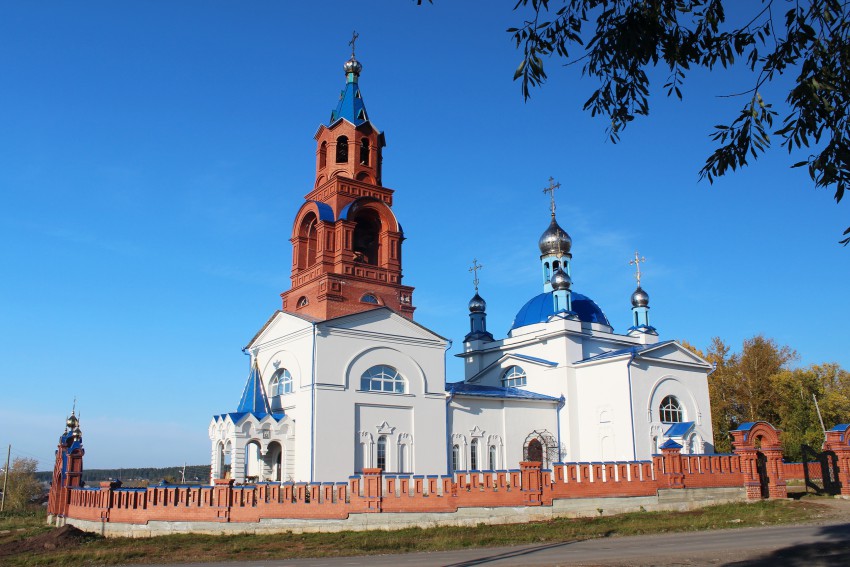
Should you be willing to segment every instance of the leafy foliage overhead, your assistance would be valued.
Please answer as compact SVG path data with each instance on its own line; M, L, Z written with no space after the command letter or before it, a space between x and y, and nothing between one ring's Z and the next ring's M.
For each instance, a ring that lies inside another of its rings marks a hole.
M521 27L509 29L524 56L514 76L521 80L523 95L528 98L532 88L545 82L544 57L555 55L571 63L582 62L582 73L597 79L600 85L583 105L587 111L610 118L609 137L616 142L621 131L638 115L648 115L649 82L647 68L662 66L670 72L665 86L668 96L682 97L681 89L689 70L697 66L710 70L742 61L753 74L753 81L740 95L747 99L732 123L716 125L712 138L719 144L700 171L700 177L710 180L743 166L771 146L771 133L781 139L780 144L790 152L812 147L815 151L792 167L806 166L816 187L834 187L837 203L844 196L850 176L850 133L848 129L848 94L850 90L850 3L840 0L763 1L753 8L752 17L729 26L724 8L731 0L518 0L514 8L531 13ZM796 73L796 81L786 97L788 113L774 131L775 109L762 95L762 87L786 72ZM590 39L585 38L591 21L596 23ZM841 243L850 244L850 227Z
M850 134L848 126L848 97L850 90L850 3L845 0L763 0L759 3L736 0L517 0L514 9L525 15L521 26L507 30L524 54L513 78L520 81L524 98L547 79L544 60L554 56L569 64L581 63L582 74L598 80L598 86L583 105L586 111L609 118L608 135L616 143L622 131L636 116L649 114L649 69L660 67L667 70L666 93L680 98L687 73L694 68L713 69L741 63L752 72L752 83L742 86L743 106L730 122L717 125L711 137L718 145L700 171L700 178L713 179L746 164L772 145L771 135L777 137L781 146L806 158L791 167L806 166L816 188L834 187L836 203L842 200L850 179ZM764 96L763 87L787 72L797 76L786 96L787 115L773 125L778 113ZM727 21L726 8L735 5L737 11L751 10L747 17L733 23ZM846 229L841 244L850 244L850 228Z

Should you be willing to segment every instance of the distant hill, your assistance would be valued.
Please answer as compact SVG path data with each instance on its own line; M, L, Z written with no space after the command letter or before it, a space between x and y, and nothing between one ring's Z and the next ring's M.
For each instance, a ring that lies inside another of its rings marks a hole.
M121 480L126 484L137 482L146 482L152 484L165 480L172 483L179 483L181 478L182 465L173 467L157 468L152 467L140 468L96 469L84 469L82 477L84 482L89 484L107 480L117 479ZM208 484L210 477L210 465L187 465L185 475L186 483L195 484ZM36 472L37 479L44 482L49 482L52 477L52 471Z

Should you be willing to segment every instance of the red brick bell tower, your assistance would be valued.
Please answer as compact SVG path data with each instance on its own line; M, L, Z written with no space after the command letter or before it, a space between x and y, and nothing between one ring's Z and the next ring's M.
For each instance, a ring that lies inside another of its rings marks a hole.
M353 54L345 64L346 85L327 125L321 124L315 136L317 143L316 177L314 186L296 215L291 238L293 248L291 280L291 289L281 294L284 311L323 320L386 305L409 318L413 318L412 287L402 285L402 230L392 210L393 190L382 186L381 173L382 150L385 145L384 135L369 121L357 81L362 67Z

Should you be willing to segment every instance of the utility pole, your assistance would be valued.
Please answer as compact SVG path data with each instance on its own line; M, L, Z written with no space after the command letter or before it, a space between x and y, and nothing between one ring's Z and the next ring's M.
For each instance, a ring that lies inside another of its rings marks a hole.
M825 428L819 407L819 405L815 394L813 392L813 398L815 405L820 424L824 435L824 439L826 439L826 432Z
M10 462L11 448L11 444L9 444L7 454L7 458L6 462L4 478L3 487L2 499L0 499L0 513L4 510L8 481Z

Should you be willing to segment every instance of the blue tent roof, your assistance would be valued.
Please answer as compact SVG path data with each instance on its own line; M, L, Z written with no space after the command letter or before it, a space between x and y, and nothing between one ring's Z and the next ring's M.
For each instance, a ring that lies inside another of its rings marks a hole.
M368 121L368 118L365 107L357 81L356 75L352 74L346 84L345 89L341 92L339 102L337 108L332 112L329 124L330 126L339 120L344 118L356 126L359 126Z
M511 330L528 325L547 321L555 313L553 297L553 292L544 292L528 301L518 312L511 327ZM582 322L593 323L599 323L607 326L611 326L607 318L601 309L593 300L579 293L571 292L572 310Z
M240 413L267 414L271 412L265 393L261 376L255 360L244 389L242 395L237 411Z
M477 397L511 399L522 399L541 400L559 402L558 398L512 387L497 387L471 384L463 382L446 383L446 391L453 395L464 395Z
M663 449L681 449L682 445L676 442L671 439L669 439L658 448Z

